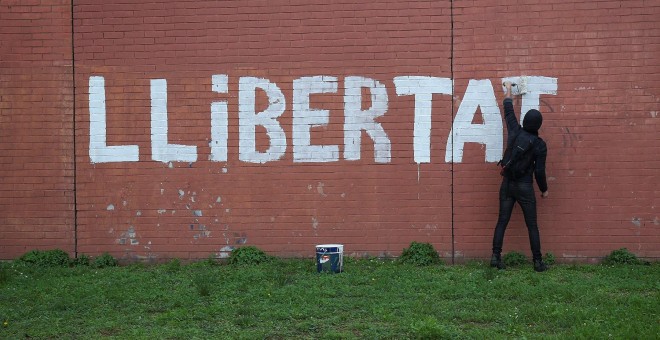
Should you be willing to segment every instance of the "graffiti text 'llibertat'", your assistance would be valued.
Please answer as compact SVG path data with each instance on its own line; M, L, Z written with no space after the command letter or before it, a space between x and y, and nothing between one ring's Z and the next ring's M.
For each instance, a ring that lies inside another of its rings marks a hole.
M291 141L294 162L309 163L336 162L342 160L358 160L362 158L361 150L363 131L373 142L373 158L376 163L391 163L391 142L387 132L377 120L387 113L389 100L386 86L378 80L359 76L345 76L342 85L336 76L306 76L293 80L292 109L292 130L288 137L278 120L286 110L288 101L278 85L265 78L246 76L239 78L238 97L238 153L240 162L266 163L282 160ZM452 123L446 146L445 162L462 162L464 143L478 143L484 145L486 162L496 162L501 158L503 150L503 130L502 119L492 83L487 79L477 80L471 79ZM414 96L414 128L412 132L413 154L415 163L431 163L431 125L433 94L446 95L449 101L453 95L453 81L449 78L426 76L398 76L393 78L396 96ZM90 141L89 152L91 163L134 162L139 160L139 145L107 145L105 90L105 77L92 75L89 80ZM150 79L151 117L151 157L156 162L195 162L198 158L197 146L170 144L168 138L167 79ZM343 94L343 148L341 154L339 145L312 143L313 128L329 125L331 111L324 109L311 107L310 98L312 94L319 96L330 94ZM213 101L210 106L210 161L226 162L228 157L229 119L227 101ZM557 78L538 76L501 78L513 81L524 78L527 92L522 95L521 113L533 108L539 109L540 95L555 95L557 91ZM229 75L220 74L210 76L210 91L228 94ZM262 127L269 142L267 150L258 150L257 144L257 127ZM257 91L263 91L268 99L268 106L258 113L256 102ZM366 92L370 97L371 107L363 108L363 96ZM482 116L482 123L474 124L473 119L479 108Z

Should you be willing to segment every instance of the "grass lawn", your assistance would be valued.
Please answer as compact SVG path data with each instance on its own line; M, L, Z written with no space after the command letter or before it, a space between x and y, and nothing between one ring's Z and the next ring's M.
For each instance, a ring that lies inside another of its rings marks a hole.
M345 272L338 274L318 274L313 260L282 260L251 266L213 265L208 260L183 266L177 261L155 266L135 265L97 269L87 266L64 268L46 268L32 267L13 262L0 263L0 339L40 338L89 339L95 338L194 339L284 339L299 338L341 339L476 338L480 339L539 338L614 338L657 339L660 333L660 264L607 266L599 265L558 265L543 273L533 272L531 264L498 271L476 262L464 265L416 267L376 259L359 260L345 259Z

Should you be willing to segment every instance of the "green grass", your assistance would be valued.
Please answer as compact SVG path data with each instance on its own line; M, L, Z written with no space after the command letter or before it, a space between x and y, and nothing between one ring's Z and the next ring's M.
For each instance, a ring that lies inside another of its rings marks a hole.
M344 272L339 274L317 274L313 260L276 260L252 266L211 265L209 261L185 265L176 262L155 266L40 268L14 262L0 264L0 339L32 338L213 339L283 339L300 338L345 339L544 338L626 338L651 339L660 334L660 264L616 266L586 265L558 265L543 273L535 273L530 265L498 271L480 263L452 266L437 265L422 267L398 264L391 261L345 259Z

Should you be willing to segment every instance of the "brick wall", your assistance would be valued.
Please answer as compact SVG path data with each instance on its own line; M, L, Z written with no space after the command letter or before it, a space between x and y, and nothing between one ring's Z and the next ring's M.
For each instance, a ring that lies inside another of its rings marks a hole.
M3 37L2 82L2 129L14 125L11 133L2 133L2 151L25 148L29 144L32 152L3 153L4 178L58 182L58 202L33 197L35 192L3 187L2 219L17 213L12 229L3 229L1 257L19 256L26 248L16 248L17 243L71 250L75 228L76 252L93 255L106 251L127 260L224 257L234 246L255 245L277 256L310 256L318 243L344 243L347 255L395 256L413 240L432 243L445 258L487 257L496 217L499 179L496 161L501 153L501 78L528 76L526 79L556 80L556 90L540 96L537 106L545 114L541 134L548 145L549 198L538 201L543 250L562 258L586 260L625 246L642 257L660 257L658 207L659 6L648 1L176 1L103 3L78 0L73 6L41 6L49 9L39 15L73 15L75 70L71 68L71 27L52 19L41 27L54 27L64 36L56 40L64 54L46 53L37 62L20 58L25 72L35 72L30 65L49 62L62 83L45 87L40 79L15 77L11 85L4 78L14 70L4 55L16 58L22 52L5 53L6 40ZM37 135L33 126L14 117L24 116L11 108L22 105L29 114L41 117L33 107L52 109L62 128ZM516 209L505 239L505 250L528 252L527 235L520 212ZM76 223L73 222L73 121L71 72L75 71L75 169ZM58 92L42 101L27 97L8 97L4 91ZM34 157L54 154L53 145L61 145L59 163L45 162ZM45 168L33 176L23 176L32 162ZM44 215L39 227L25 218L36 211ZM63 229L59 240L43 234L47 228ZM517 110L530 103L532 95L516 99ZM31 135L31 142L14 144L14 136ZM22 192L32 192L23 200L30 209L15 199ZM2 15L15 17L14 9L2 8Z
M71 9L69 1L48 1L47 5L39 1L1 1L0 6L0 258L4 259L14 257L36 248L44 249L56 247L74 253L74 216L73 103L71 37Z
M660 7L648 1L552 1L541 4L535 1L518 1L507 6L496 5L491 1L460 2L455 2L455 53L454 78L459 89L465 86L466 79L477 77L495 79L513 74L544 75L558 78L557 96L541 96L540 106L545 118L541 134L548 145L549 198L538 202L543 251L550 251L559 257L574 258L602 256L611 250L625 247L638 254L657 258L660 226L658 209L660 162L659 152L660 124L658 116L660 85L660 26L651 18L660 12ZM496 206L497 180L484 183L483 190L471 184L488 179L492 167L485 165L479 152L473 152L474 157L454 166L456 247L470 257L484 254L483 246L491 237ZM526 249L528 241L520 211L516 211L504 247Z

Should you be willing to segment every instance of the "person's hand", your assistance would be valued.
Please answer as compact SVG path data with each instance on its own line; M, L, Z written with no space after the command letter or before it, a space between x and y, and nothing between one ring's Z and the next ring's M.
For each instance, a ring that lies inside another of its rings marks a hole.
M507 90L510 91L512 86L512 83L509 81L505 81L503 85L504 85Z
M544 191L546 192L542 192L541 197L544 198L548 197L548 191Z
M505 81L503 84L506 90L505 97L510 98L511 98L512 94L512 83L509 81Z

